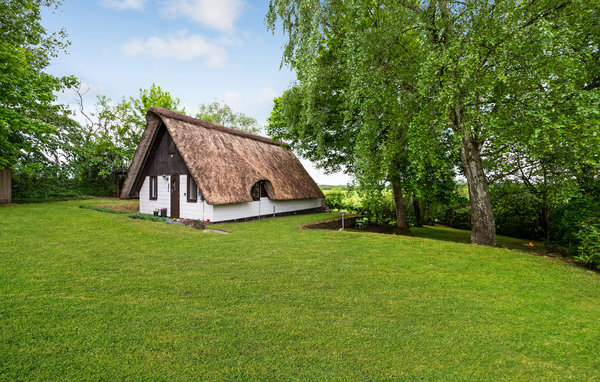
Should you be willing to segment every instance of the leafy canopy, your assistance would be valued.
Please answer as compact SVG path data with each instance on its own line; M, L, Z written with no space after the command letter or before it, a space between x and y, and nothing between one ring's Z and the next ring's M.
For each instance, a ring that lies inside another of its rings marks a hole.
M199 107L199 111L195 117L202 120L214 123L255 134L260 132L261 129L255 118L246 115L240 112L234 112L227 104L223 103L222 104L217 101L214 101L209 104L201 104Z
M36 157L42 160L47 160L48 144L56 140L57 126L70 123L68 119L69 112L65 106L56 104L56 92L76 84L77 80L73 76L59 77L48 74L46 70L52 58L55 57L69 45L64 30L54 33L48 33L41 23L41 7L59 6L60 1L46 0L41 1L31 0L15 1L1 0L0 6L0 167L13 166L20 160L29 158L32 164L31 157Z

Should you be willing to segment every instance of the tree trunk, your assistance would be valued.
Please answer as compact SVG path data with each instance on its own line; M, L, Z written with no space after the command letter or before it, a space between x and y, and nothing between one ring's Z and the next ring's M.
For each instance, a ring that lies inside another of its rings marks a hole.
M418 227L423 227L423 220L422 218L420 204L416 197L417 196L413 196L413 206L415 218L415 226Z
M392 187L395 206L396 218L396 233L401 233L408 232L408 226L406 216L406 210L403 199L402 189L399 180L395 179L392 182Z
M461 157L467 179L470 202L472 231L471 238L471 243L475 244L492 246L496 245L496 236L494 216L493 215L488 184L483 171L481 156L481 144L470 134L462 138Z

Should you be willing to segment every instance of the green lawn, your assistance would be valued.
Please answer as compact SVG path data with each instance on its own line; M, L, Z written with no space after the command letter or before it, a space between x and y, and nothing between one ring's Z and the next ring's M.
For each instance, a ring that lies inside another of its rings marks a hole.
M215 226L232 234L221 235L78 208L84 201L0 206L0 380L378 380L599 380L600 370L600 275L558 260L505 249L495 249L431 239L378 234L296 229L298 225L332 215L308 215ZM450 233L427 227L418 235L446 236Z

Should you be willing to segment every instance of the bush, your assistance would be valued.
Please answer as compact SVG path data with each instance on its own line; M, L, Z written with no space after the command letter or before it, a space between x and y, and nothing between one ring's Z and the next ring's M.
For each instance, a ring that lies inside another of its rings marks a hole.
M471 230L471 219L470 208L462 208L451 208L447 209L445 214L444 221L447 225L453 228Z
M490 188L491 200L496 226L496 232L503 235L527 239L539 239L544 237L544 230L540 219L543 203L541 199L532 193L525 185L519 183L506 182L495 184Z
M600 270L600 218L591 218L585 220L579 225L579 229L575 236L575 237L579 243L578 247L578 255L574 257L577 260L592 268Z
M569 254L573 256L577 254L579 240L577 237L581 223L592 218L600 218L600 203L594 199L582 197L582 198L573 199L566 204L555 210L551 217L550 223L550 227L553 238L557 240L562 245L567 247Z
M84 209L88 209L97 211L102 212L117 214L126 214L129 212L125 211L122 211L114 210L102 207L91 205L80 205L80 208Z
M343 202L344 198L344 194L342 192L338 191L333 191L325 195L325 206L333 210L334 209L340 209L344 208L344 204Z
M395 207L392 194L389 190L385 190L379 195L375 194L370 197L365 197L362 199L361 208L369 217L371 222L384 225L395 225L396 219Z
M162 217L152 215L140 213L130 213L127 215L129 218L136 219L147 220L157 222L167 222L167 219L166 219Z
M14 200L18 202L35 202L51 200L66 200L81 199L85 198L85 194L80 192L77 181L69 178L38 178L16 173L12 175L12 184L13 188L12 192Z
M12 178L12 189L13 200L17 202L37 202L59 200L70 200L85 199L91 196L116 196L115 190L111 190L105 185L99 183L99 181L86 181L60 176L47 176L43 177L27 175L28 174L14 172Z

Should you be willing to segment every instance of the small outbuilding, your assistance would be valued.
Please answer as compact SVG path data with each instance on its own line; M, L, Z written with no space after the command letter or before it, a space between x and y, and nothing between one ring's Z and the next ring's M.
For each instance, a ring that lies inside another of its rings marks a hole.
M10 168L0 168L0 204L12 203L12 193L11 176L11 172Z
M321 210L324 195L297 158L282 142L204 121L161 108L151 107L146 114L147 125L135 154L122 190L121 198L139 198L140 212L151 214L156 210L167 209L168 217L195 219L214 222L232 221L252 218L310 212Z

